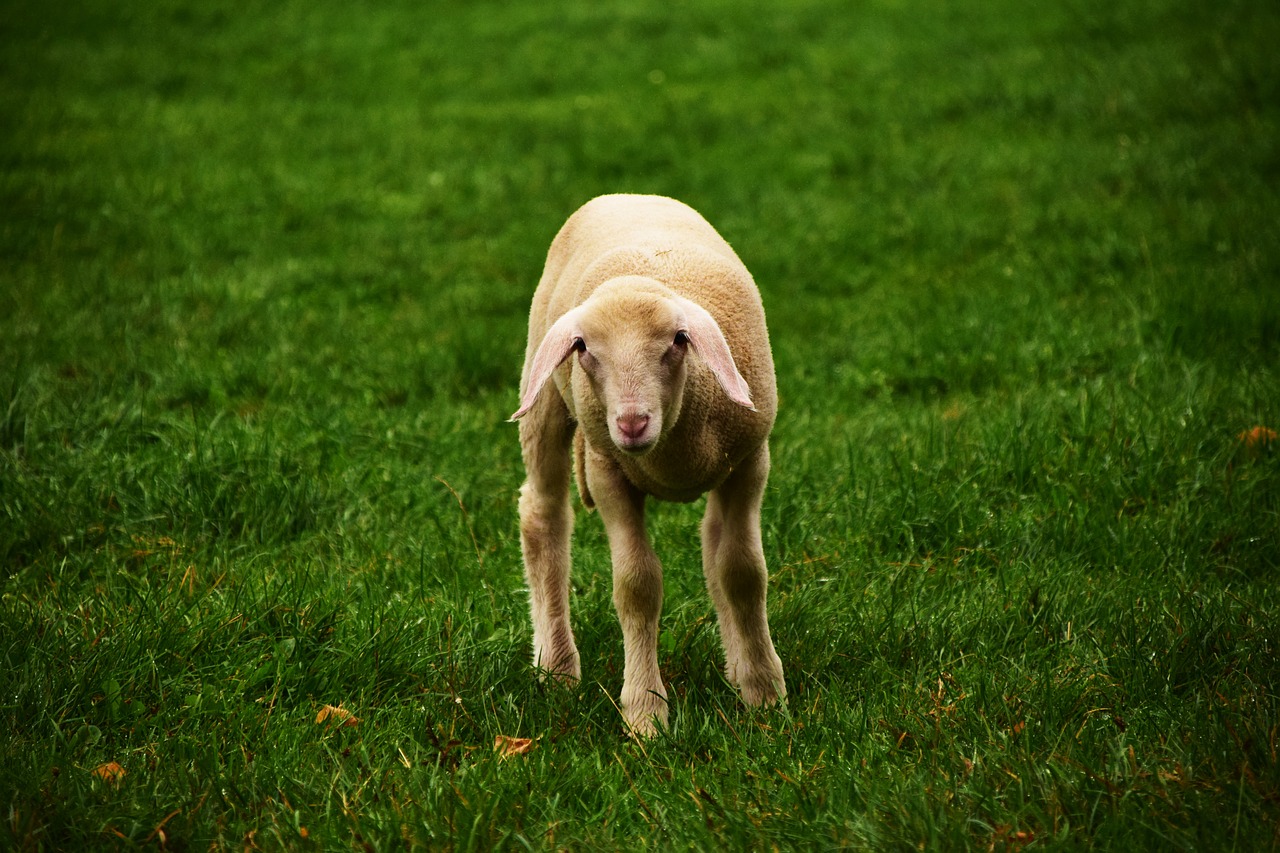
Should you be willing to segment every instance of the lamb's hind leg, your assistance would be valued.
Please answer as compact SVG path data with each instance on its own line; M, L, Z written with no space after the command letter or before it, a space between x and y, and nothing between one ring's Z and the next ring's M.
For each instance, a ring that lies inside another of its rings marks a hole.
M577 679L581 676L580 661L570 623L569 599L571 558L570 551L573 516L570 500L570 450L573 428L562 401L554 393L545 393L528 416L520 422L520 437L527 478L520 491L519 507L522 550L529 593L533 630L533 664L543 670L564 678Z
M782 666L771 639L766 613L767 573L761 538L760 509L769 467L768 447L763 445L758 453L741 464L723 484L709 493L702 530L704 571L709 592L716 607L726 659L726 674L729 681L739 688L745 701L752 706L776 701L787 695Z

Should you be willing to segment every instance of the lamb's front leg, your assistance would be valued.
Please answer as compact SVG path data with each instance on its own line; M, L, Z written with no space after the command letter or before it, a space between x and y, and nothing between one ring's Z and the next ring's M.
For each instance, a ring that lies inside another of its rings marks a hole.
M666 724L668 719L667 698L658 666L657 645L663 594L662 567L648 540L644 520L644 495L633 487L610 461L592 451L588 451L587 472L589 486L605 527L610 546L613 571L613 599L624 640L624 669L621 704L624 721L635 736L648 736L656 733L656 724Z
M533 627L533 662L535 666L562 678L580 679L580 661L570 623L569 602L570 578L570 547L573 519L570 497L570 448L572 429L563 402L545 393L530 416L520 422L520 436L527 477L520 491L519 507L522 552L530 598L530 608Z
M768 447L763 445L758 453L742 463L724 483L709 493L703 525L703 561L707 585L717 611L726 660L726 678L741 690L744 701L753 706L776 701L787 695L782 666L771 639L766 613L767 569L761 540L760 509L769 467Z

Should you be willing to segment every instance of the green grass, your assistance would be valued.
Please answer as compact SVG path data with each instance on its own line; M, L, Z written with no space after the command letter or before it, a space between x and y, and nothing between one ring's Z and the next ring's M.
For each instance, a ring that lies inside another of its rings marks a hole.
M1280 11L1263 0L951 4L937 1L602 3L199 4L174 0L145 4L11 2L0 17L0 848L365 848L1273 849L1280 844L1280 451L1237 438L1257 425L1280 430ZM583 200L612 191L664 192L691 203L722 230L757 276L769 315L782 399L764 518L773 633L792 691L787 709L748 711L725 682L697 549L698 506L656 506L650 526L668 573L660 659L673 701L671 730L643 745L625 740L616 706L622 653L599 518L579 514L573 602L586 679L572 691L533 676L514 502L523 474L512 426L528 305L550 237ZM497 736L534 739L527 755L500 759ZM316 724L325 704L351 710L358 725ZM114 783L94 773L112 761L125 771Z

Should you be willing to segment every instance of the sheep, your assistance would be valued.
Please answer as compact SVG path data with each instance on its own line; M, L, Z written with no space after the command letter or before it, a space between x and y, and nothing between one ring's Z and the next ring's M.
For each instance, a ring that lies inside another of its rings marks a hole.
M701 530L703 574L718 617L727 677L751 706L777 702L787 695L782 666L771 639L766 612L767 571L761 539L760 510L770 464L768 440L778 406L774 369L761 299L751 276L729 245L702 216L681 202L659 196L608 195L589 201L568 219L553 241L532 302L517 421L526 475L519 499L521 541L533 627L533 662L543 673L573 683L582 673L569 617L570 539L574 520L569 491L572 478L587 509L598 508L611 550L614 603L624 639L624 671L620 706L627 730L635 737L649 737L668 722L667 696L659 670L657 650L663 571L644 529L645 497L686 503L708 495Z

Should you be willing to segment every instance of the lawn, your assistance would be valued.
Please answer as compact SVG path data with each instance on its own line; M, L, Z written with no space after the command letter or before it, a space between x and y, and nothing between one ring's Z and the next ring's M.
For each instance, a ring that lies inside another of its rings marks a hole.
M0 848L642 849L1276 849L1280 838L1280 93L1280 8L1264 0L956 4L937 0L542 4L537 2L14 3L0 14ZM785 708L747 710L727 683L698 551L699 505L653 505L649 527L667 572L660 660L671 698L671 728L644 743L626 739L617 707L623 656L599 517L578 512L572 606L585 677L575 688L540 683L532 669L515 502L523 471L513 425L529 302L552 235L581 202L616 191L671 194L706 214L755 273L769 318L781 398L764 519L771 627L791 691Z

